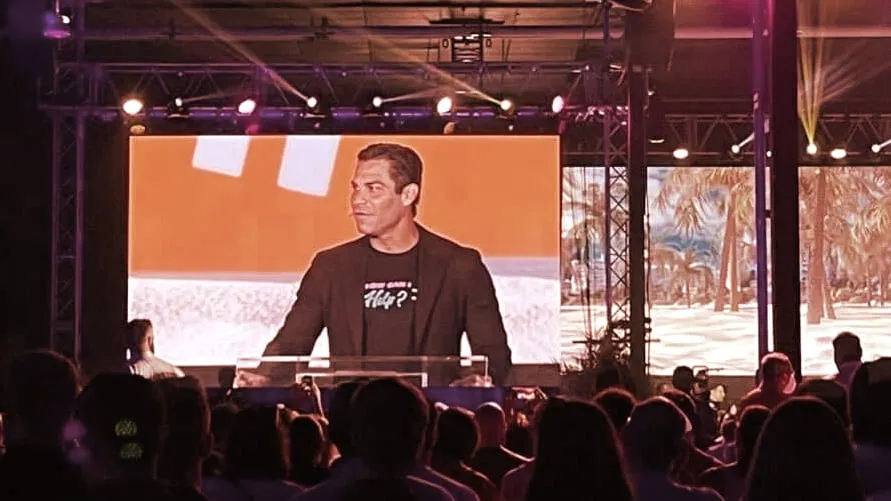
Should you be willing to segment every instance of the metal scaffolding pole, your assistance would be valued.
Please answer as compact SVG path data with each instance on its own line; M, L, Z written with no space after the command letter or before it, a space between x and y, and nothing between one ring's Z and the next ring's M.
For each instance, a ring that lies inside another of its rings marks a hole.
M647 316L646 265L647 259L645 253L647 236L646 232L647 192L647 138L645 109L648 89L647 70L643 65L632 64L627 68L628 126L627 142L628 164L627 168L629 221L628 226L629 239L628 254L629 299L630 305L629 317L630 353L629 366L634 381L639 384L646 381L647 369Z
M801 376L801 302L798 165L799 159L799 122L797 106L797 71L798 67L797 16L796 0L772 0L771 37L771 106L771 136L773 143L773 163L771 171L771 184L772 298L774 349L788 355L797 374Z
M753 0L753 31L752 54L754 145L753 144L754 168L756 264L756 278L758 342L758 361L767 353L769 348L768 320L769 308L768 283L768 258L766 188L767 157L766 138L766 115L765 111L766 101L766 65L765 28L766 0Z

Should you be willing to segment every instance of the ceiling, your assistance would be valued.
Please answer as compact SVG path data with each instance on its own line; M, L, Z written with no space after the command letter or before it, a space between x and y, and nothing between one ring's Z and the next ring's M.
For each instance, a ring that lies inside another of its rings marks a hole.
M89 3L85 18L88 39L85 56L90 62L142 62L146 69L165 63L196 64L234 62L264 65L320 65L320 71L285 77L297 90L316 89L345 104L373 86L394 95L457 84L435 71L434 67L442 64L454 70L451 47L445 44L455 35L479 32L490 34L483 48L484 65L473 63L459 67L460 80L491 95L512 95L525 104L539 104L555 94L595 84L581 69L603 60L602 11L599 3L505 1L487 0L483 3L416 2L402 3L360 2L338 3L298 2L146 0L109 0ZM749 21L748 0L678 0L676 37L671 71L656 83L671 113L692 110L745 112L751 102L751 41L746 37ZM842 0L801 0L800 22L803 32L826 31L836 38L803 41L803 51L815 54L818 44L824 49L826 74L835 87L824 106L836 112L891 111L891 100L886 89L891 88L891 4L884 0L857 0L858 9L841 10ZM622 13L612 8L613 33L621 35ZM622 40L610 42L613 61L621 60ZM398 62L401 71L383 71Z

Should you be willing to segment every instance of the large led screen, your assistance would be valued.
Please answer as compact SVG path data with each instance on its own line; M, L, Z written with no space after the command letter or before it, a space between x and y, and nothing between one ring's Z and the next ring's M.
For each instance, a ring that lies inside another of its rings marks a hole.
M426 228L463 245L477 249L491 272L515 363L555 363L561 361L560 312L560 153L558 137L502 136L240 136L156 137L144 136L130 139L129 276L129 316L154 321L157 355L181 365L231 365L239 356L258 356L277 331L291 305L303 274L317 252L358 237L349 209L350 184L359 151L373 143L397 143L414 149L423 160L423 177L417 220ZM322 357L328 354L327 337L323 331L312 353ZM461 350L470 353L466 339Z

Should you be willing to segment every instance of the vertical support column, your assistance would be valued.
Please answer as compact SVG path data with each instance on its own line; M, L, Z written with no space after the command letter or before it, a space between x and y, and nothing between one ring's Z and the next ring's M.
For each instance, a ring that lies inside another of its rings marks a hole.
M75 230L74 275L74 322L72 356L73 360L78 364L81 360L83 314L84 240L84 232L85 228L84 219L85 159L85 111L78 108L75 118L75 149L74 153L75 171Z
M648 88L646 68L642 65L632 64L627 69L628 99L628 152L629 234L628 265L629 269L630 329L630 354L629 365L635 382L641 385L646 379L647 322L646 267L645 244L647 238L645 224L647 205L647 139L645 109Z
M755 230L756 250L756 289L758 340L758 360L755 367L768 351L769 342L768 325L769 306L768 289L768 258L766 188L766 115L765 111L766 101L766 61L765 30L766 0L752 0L753 18L752 63L752 76L754 135Z
M603 228L602 235L604 270L604 294L605 316L607 325L606 330L608 336L611 331L611 327L613 311L612 284L611 236L612 232L611 225L612 210L610 181L612 161L612 113L605 113L602 122L603 172L604 179L603 216ZM610 2L603 2L601 16L603 24L603 55L602 59L600 91L603 104L607 102L607 94L606 87L609 77L611 57L611 43L610 16L611 6Z
M799 158L799 121L797 111L797 71L798 67L797 10L796 0L772 0L773 6L771 13L771 84L773 163L771 171L771 192L772 198L771 225L772 251L772 294L774 349L789 355L797 375L801 376L800 259L798 162Z

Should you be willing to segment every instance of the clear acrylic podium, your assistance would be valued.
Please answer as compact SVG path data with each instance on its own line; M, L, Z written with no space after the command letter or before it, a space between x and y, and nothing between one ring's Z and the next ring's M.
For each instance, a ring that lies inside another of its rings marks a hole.
M322 357L300 356L276 356L239 358L236 362L236 379L240 387L251 386L265 387L290 386L310 376L318 387L333 386L342 382L364 378L398 377L423 388L430 386L492 386L488 374L488 357L479 355L468 356L347 356Z

